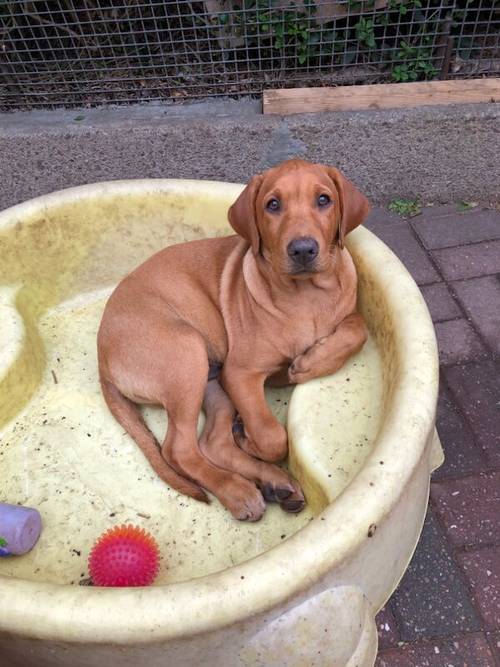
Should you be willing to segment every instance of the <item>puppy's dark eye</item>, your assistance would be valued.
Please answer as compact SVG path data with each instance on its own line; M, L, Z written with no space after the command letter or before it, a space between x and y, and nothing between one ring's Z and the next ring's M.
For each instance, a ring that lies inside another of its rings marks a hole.
M278 199L274 198L273 198L268 201L266 205L266 209L271 212L275 212L279 211L281 207L281 203Z
M317 200L317 203L319 207L324 207L328 206L331 202L331 201L330 197L326 194L320 194Z

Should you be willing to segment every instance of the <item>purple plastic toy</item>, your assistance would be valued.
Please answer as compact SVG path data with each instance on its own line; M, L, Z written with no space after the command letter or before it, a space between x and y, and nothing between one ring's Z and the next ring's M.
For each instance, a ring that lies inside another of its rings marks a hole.
M35 509L16 505L0 503L0 556L19 555L23 554L31 550L37 541L40 535L42 526L40 513Z

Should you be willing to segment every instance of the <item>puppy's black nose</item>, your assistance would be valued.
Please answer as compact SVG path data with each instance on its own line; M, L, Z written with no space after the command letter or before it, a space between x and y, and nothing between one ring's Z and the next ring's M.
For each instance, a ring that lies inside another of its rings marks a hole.
M295 264L306 266L314 261L319 252L319 247L317 241L311 237L302 237L292 240L287 247L287 253L294 263Z

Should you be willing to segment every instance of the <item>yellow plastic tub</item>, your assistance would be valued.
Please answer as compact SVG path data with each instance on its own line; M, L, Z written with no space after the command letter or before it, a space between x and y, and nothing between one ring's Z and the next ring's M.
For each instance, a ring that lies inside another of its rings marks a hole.
M214 500L210 507L173 492L155 476L140 451L107 412L97 382L95 337L105 300L117 281L165 244L230 233L225 212L241 190L241 185L188 181L142 180L104 183L69 189L33 200L0 213L0 500L38 507L45 527L36 548L26 556L0 559L0 660L3 665L29 667L175 666L260 667L370 667L376 656L375 614L391 594L405 570L418 539L427 503L430 471L443 460L435 429L438 371L435 336L426 306L414 281L390 250L366 229L359 228L347 239L360 276L360 306L371 331L366 347L336 375L267 395L277 415L287 423L290 443L289 467L302 483L308 499L307 509L296 517L270 505L258 524L239 524ZM93 542L105 528L127 522L142 526L156 535L162 554L160 576L153 587L139 589L102 589L79 585L88 576L86 561ZM146 419L159 438L166 430L166 417L161 409L146 409Z

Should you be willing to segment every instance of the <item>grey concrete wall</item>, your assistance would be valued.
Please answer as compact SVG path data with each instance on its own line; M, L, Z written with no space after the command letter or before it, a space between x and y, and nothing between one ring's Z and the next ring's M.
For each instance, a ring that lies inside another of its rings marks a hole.
M111 179L156 177L213 179L244 182L254 173L293 155L338 166L376 203L384 203L395 197L420 197L423 202L448 202L465 199L490 203L499 199L500 104L467 105L384 111L307 114L285 117L261 115L259 103L251 101L237 102L206 102L182 107L141 106L125 108L50 112L26 112L0 115L0 209L38 195L69 186Z

